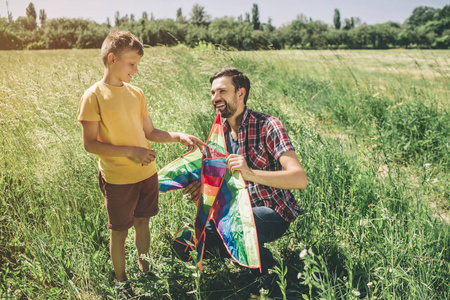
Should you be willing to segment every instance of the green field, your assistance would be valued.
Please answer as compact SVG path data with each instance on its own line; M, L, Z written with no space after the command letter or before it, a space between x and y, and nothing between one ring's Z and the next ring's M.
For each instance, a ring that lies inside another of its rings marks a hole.
M273 270L278 274L281 292L279 299L450 299L450 55L449 51L390 50L386 51L290 51L224 52L204 48L190 49L180 46L147 48L133 83L142 88L147 98L149 111L156 128L191 133L206 141L214 116L209 94L209 76L222 66L234 66L246 73L252 82L248 105L253 109L277 116L286 126L309 180L307 190L293 192L303 211L284 237L269 245L280 264ZM102 77L103 70L98 50L57 50L53 51L0 51L0 229L0 299L115 299L113 271L108 252L109 233L103 199L96 181L96 158L83 149L80 125L77 121L77 107L83 92ZM160 213L151 220L150 264L159 279L148 282L139 276L131 230L127 242L127 271L139 292L154 299L244 299L246 289L251 282L248 272L221 258L204 262L204 270L199 271L173 257L170 245L175 232L195 219L195 207L177 191L160 196ZM158 156L157 164L160 168L184 152L180 144L152 144ZM308 254L301 259L298 253L307 248Z

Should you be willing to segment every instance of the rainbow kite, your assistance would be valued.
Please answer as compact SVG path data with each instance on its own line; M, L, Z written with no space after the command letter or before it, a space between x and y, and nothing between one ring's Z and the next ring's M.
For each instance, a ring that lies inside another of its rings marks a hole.
M202 154L198 149L183 155L166 166L158 172L159 188L161 192L184 188L194 181L201 180L201 196L197 201L197 212L194 229L191 225L177 232L175 241L183 245L188 249L197 251L196 262L201 270L204 250L205 236L205 228L210 219L214 222L227 250L232 258L240 265L251 268L261 268L257 236L250 199L243 179L239 171L230 174L226 170L226 160L227 154L222 122L220 114L218 114L211 130L207 143L207 147Z

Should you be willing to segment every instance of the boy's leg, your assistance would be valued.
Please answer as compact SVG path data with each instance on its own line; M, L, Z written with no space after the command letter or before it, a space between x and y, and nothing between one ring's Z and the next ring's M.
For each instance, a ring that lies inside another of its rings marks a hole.
M125 241L129 230L120 231L110 230L110 254L113 265L114 270L116 277L119 282L123 282L128 280L125 270Z
M142 255L148 256L149 252L150 241L149 218L134 218L135 236L135 244L137 249L139 269L144 273L149 270L149 262L146 260L141 258Z
M149 260L141 259L141 255L148 256L149 253L150 241L149 218L156 215L158 211L158 197L159 193L158 186L158 176L156 172L154 175L147 179L136 184L139 188L139 199L134 212L135 241L138 257L139 268L143 273L149 271Z

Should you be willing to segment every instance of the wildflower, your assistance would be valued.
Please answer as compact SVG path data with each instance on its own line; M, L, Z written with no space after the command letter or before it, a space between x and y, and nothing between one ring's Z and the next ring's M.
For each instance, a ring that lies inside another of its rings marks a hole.
M361 295L359 291L356 291L354 290L352 291L355 296L359 297Z
M432 166L431 165L431 163L427 163L423 166L428 167Z
M369 282L368 281L367 286L372 286L373 284L373 282Z
M432 182L432 183L436 183L440 181L436 178L434 178Z
M297 279L300 280L301 278L302 273L300 271L297 275Z
M393 269L391 267L389 270L389 273L392 273Z
M300 252L299 256L300 258L304 258L307 254L307 250L305 249L304 249Z

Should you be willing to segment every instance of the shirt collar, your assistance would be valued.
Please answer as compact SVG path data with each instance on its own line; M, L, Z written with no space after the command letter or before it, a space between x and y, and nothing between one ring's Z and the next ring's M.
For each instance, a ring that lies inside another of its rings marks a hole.
M245 106L243 115L240 126L244 125L249 123L250 113L251 115L251 110L246 106ZM227 119L225 119L223 120L224 132L228 130L229 126Z

